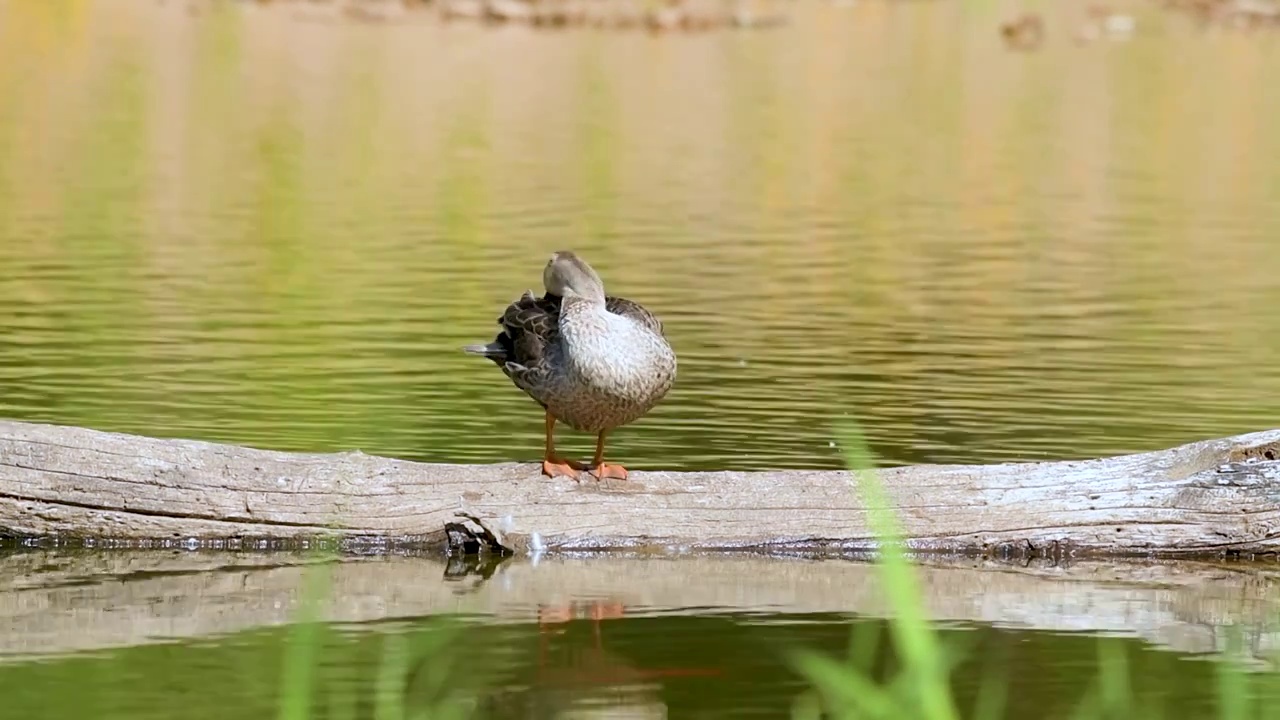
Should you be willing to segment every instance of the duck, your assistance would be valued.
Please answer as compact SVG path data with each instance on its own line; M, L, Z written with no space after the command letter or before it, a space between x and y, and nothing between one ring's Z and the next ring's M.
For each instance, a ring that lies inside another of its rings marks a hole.
M576 477L585 468L598 482L608 478L626 480L629 473L623 465L604 461L607 434L644 416L668 394L677 376L677 358L658 317L636 301L606 294L602 279L587 261L570 249L554 252L543 268L544 295L537 297L529 290L507 306L497 321L501 329L491 343L464 346L463 351L492 360L514 385L538 403L544 411L545 442L541 473L548 477ZM589 469L557 455L553 434L558 421L580 432L596 434L595 456Z

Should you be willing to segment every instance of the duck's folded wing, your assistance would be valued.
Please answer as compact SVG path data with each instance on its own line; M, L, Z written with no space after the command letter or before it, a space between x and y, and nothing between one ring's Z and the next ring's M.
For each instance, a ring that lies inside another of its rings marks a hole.
M522 297L508 306L499 321L511 344L510 361L527 366L535 366L543 359L546 346L555 340L558 334L559 302L543 298L537 298L527 291Z
M607 296L606 301L606 309L610 312L630 318L641 324L659 335L663 335L663 325L655 315L638 303L621 297Z

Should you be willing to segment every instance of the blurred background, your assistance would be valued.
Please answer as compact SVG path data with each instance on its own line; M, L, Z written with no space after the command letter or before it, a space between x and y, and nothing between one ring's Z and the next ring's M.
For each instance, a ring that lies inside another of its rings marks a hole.
M855 418L882 464L1068 459L1153 449L1280 425L1280 132L1280 7L1268 0L1135 0L1111 3L994 0L271 0L0 0L0 417L300 451L348 450L435 462L534 462L542 456L542 411L487 361L462 354L461 345L491 340L504 305L539 283L549 253L571 247L596 265L610 292L639 300L660 315L681 362L676 388L650 415L610 436L609 458L635 469L838 468L832 421ZM462 674L505 689L487 700L493 717L783 717L804 686L775 651L798 644L842 651L852 620L878 629L881 615L850 593L874 582L844 565L549 563L536 575L438 567L438 561L400 558L335 566L327 650L318 653L327 717L400 718L377 702L393 695L408 708L441 686L413 662L440 647L434 617L479 596L485 619L467 630ZM297 558L60 552L1 554L0 693L20 717L270 717L289 690L292 622L308 587ZM1123 634L1139 674L1134 696L1177 717L1208 716L1217 687L1209 665L1183 662L1223 648L1222 626L1244 624L1254 652L1274 646L1275 574L1234 569L1101 570L1085 579L954 567L930 570L925 595L972 650L1036 672L1011 673L1013 717L1067 717L1101 661L1078 631ZM387 658L397 659L405 694L377 695ZM563 429L559 446L586 456L594 438ZM981 667L960 667L961 697L980 693Z
M1081 3L830 1L689 4L668 28L622 2L583 0L585 18L566 25L511 15L472 19L462 1L6 0L0 7L0 411L8 417L295 450L351 449L431 462L533 461L541 457L541 411L487 362L460 353L461 344L490 340L504 304L538 285L549 252L573 247L595 264L612 292L639 299L662 316L681 361L678 386L651 415L611 436L610 454L638 468L839 467L830 420L855 416L886 464L1072 458L1148 449L1275 425L1280 378L1275 236L1280 223L1280 94L1265 91L1280 62L1280 27L1142 1L1106 9ZM565 432L564 447L586 454L593 439Z

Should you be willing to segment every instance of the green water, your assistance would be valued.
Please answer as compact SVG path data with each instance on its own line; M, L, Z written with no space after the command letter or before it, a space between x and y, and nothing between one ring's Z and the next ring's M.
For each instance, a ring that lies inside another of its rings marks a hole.
M477 717L785 717L808 686L788 662L788 652L805 647L843 655L853 633L877 632L870 665L878 675L893 669L875 568L855 562L722 556L671 558L519 558L493 565L410 557L364 558L316 567L298 554L41 551L0 556L0 615L8 628L0 638L0 695L6 699L4 717L57 718L275 717L298 666L312 671L311 717L387 717L385 708L401 707L409 718L448 699L481 709ZM962 653L953 682L960 707L968 708L990 672L1008 680L1009 717L1068 718L1097 680L1098 630L1114 636L1129 662L1133 702L1155 717L1217 717L1213 663L1196 661L1229 649L1228 635L1241 631L1242 648L1232 653L1257 669L1269 667L1280 617L1276 572L1260 567L1130 563L1023 566L954 561L919 568L922 597L948 645ZM300 661L288 653L301 639L289 622L305 614L326 622ZM1244 685L1266 704L1280 698L1280 679L1256 672Z
M677 388L651 415L611 436L610 457L635 468L839 467L830 421L852 415L885 464L1074 458L1143 450L1278 425L1280 289L1274 266L1280 221L1280 94L1259 91L1280 67L1280 48L1269 35L1199 30L1184 17L1141 4L1135 39L1076 46L1069 38L1084 9L1045 6L1050 38L1038 53L1008 53L995 32L1008 3L794 3L787 28L690 36L441 26L421 14L373 24L331 14L326 4L121 0L0 1L0 416L307 451L350 450L436 462L536 461L542 450L541 412L488 363L462 354L459 346L491 338L502 305L538 284L549 251L572 246L594 263L613 292L640 300L660 314L681 360ZM67 580L66 596L46 596L55 560L15 554L16 569L0 581L0 607L26 624L7 633L0 694L17 717L271 716L289 604L305 583L291 575L271 598L255 573L162 568L196 584L151 589L144 573ZM708 606L680 593L603 622L609 649L625 668L701 667L715 673L601 682L539 676L533 615L490 623L492 607L464 630L476 681L506 698L509 716L552 717L519 703L578 701L640 717L778 716L800 689L771 648L798 640L838 650L851 612L869 624L879 615L861 605L809 612L800 596ZM1095 668L1092 643L1061 631L1126 633L1149 700L1191 713L1213 697L1209 664L1183 661L1220 645L1169 642L1162 631L1204 635L1239 622L1264 639L1270 626L1251 609L1273 596L1266 569L1239 569L1250 591L1205 611L1201 599L1132 633L1090 604L1096 586L1061 577L984 612L955 610L956 634L1013 650L1018 716L1061 716ZM368 717L380 638L423 632L443 604L413 612L413 574L391 576L360 597L373 606L321 660L330 685ZM988 582L1010 570L990 567L939 595L980 607ZM574 619L552 642L552 656L587 652L591 621ZM242 582L234 602L197 603L207 584ZM560 446L587 454L592 439L564 432ZM115 633L83 648L73 640L96 627ZM549 601L594 599L591 583ZM122 607L138 611L137 622L107 622Z
M741 614L705 612L697 616L642 617L605 624L598 637L590 621L578 621L552 634L529 626L473 626L458 633L455 641L473 649L451 654L451 690L472 699L486 717L571 717L786 717L806 685L780 658L783 651L802 647L842 653L851 629L884 625L876 620L850 621L839 616L772 613ZM15 717L189 718L274 718L286 635L283 631L256 631L220 638L220 642L138 647L91 659L75 659L53 664L31 663L4 672L0 686ZM945 640L962 639L973 653L996 653L1011 666L1052 672L1049 677L1016 676L1011 685L1010 717L1068 717L1093 680L1097 641L1085 636L1010 631L981 626L952 628L943 634ZM331 717L352 706L356 717L373 717L388 629L376 627L349 628L326 639L317 675L324 686L313 699L316 716ZM1188 663L1136 643L1127 643L1138 677L1135 696L1144 707L1162 707L1166 717L1212 716L1213 679L1206 664ZM442 693L419 690L432 661L412 657L415 647L440 632L430 619L412 618L389 630L403 641L411 658L393 680L396 699L409 711L437 704ZM957 696L962 706L971 706L983 667L976 662L956 673ZM69 688L50 697L49 688Z

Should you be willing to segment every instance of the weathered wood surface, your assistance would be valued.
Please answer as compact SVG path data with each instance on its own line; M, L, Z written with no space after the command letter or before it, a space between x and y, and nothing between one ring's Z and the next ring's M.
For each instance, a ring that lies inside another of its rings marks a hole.
M867 551L876 546L850 473L842 471L693 472L634 472L626 482L542 478L534 464L461 465L423 464L360 454L295 454L185 440L149 438L69 427L0 421L0 535L65 542L141 546L161 544L248 547L327 535L339 537L344 548L443 547L448 536L514 552L600 549L810 551ZM1144 453L1092 460L964 466L928 465L884 469L879 474L916 550L1062 556L1145 554L1192 556L1276 551L1280 538L1280 429Z
M506 624L588 617L603 609L614 617L683 611L833 613L888 614L877 568L867 563L713 553L674 558L624 556L512 558L476 566L474 560L394 556L348 557L330 565L319 615L330 622L375 624L453 612L475 613ZM25 552L0 557L0 657L56 654L219 635L287 623L296 618L309 581L305 557L294 553L133 551L84 553L58 550ZM1243 629L1250 650L1260 657L1279 646L1280 572L1269 564L1094 559L1061 565L1039 560L1028 563L935 556L923 559L917 570L922 601L932 619L1055 631L1097 631L1136 636L1163 648L1190 653L1224 651L1230 625Z

